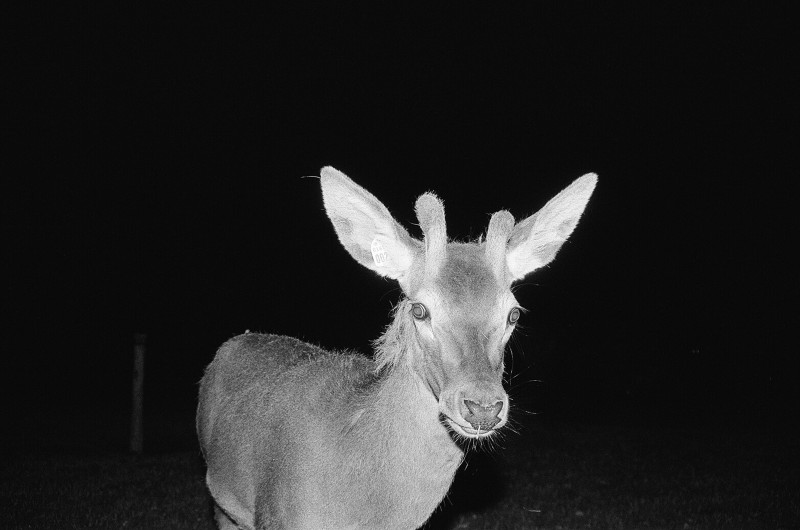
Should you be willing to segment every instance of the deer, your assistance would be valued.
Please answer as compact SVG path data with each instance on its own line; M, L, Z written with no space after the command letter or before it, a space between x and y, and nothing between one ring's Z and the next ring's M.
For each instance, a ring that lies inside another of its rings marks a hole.
M448 241L443 202L430 191L418 197L414 208L423 238L412 237L375 196L333 167L325 167L319 172L324 209L342 246L360 264L386 278L397 281L403 294L393 310L393 320L374 344L374 358L351 352L333 352L288 336L245 332L222 344L200 381L196 421L199 441L207 465L206 484L213 500L216 525L221 529L415 529L425 524L447 493L469 445L490 442L509 421L509 398L503 386L505 349L522 313L511 286L550 262L576 227L598 179L592 172L577 179L534 214L517 223L507 210L492 214L485 236L471 242Z

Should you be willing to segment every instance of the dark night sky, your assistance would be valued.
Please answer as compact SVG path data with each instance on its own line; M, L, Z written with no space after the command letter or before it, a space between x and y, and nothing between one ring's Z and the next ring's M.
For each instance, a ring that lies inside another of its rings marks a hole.
M566 407L587 407L601 394L616 399L646 389L679 409L708 401L732 410L749 398L766 408L794 393L798 284L792 251L798 240L795 181L797 48L788 14L751 4L719 11L686 7L572 10L558 7L454 14L377 8L362 13L312 10L291 13L219 7L187 10L115 5L102 13L46 13L19 40L22 74L18 90L18 175L4 185L5 292L12 351L6 357L13 382L6 392L45 416L47 410L91 412L97 404L124 403L129 390L131 335L138 330L149 334L148 385L165 402L190 403L200 372L223 340L248 328L297 335L325 345L364 350L388 321L388 311L398 296L394 285L361 268L340 248L322 208L318 181L302 178L332 164L378 196L402 223L414 230L413 200L431 189L444 198L451 238L478 237L492 212L507 207L518 219L536 210L573 179L591 170L600 174L599 186L578 229L552 265L527 280L517 296L529 310L519 342L531 375L547 380L552 400L574 395Z

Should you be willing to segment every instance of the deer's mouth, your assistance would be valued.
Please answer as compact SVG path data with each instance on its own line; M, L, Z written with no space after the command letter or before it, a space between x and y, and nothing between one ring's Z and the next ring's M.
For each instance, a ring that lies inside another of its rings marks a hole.
M454 432L464 437L476 439L485 438L495 433L496 428L486 428L488 429L474 428L471 426L464 426L446 416L445 417L447 423Z

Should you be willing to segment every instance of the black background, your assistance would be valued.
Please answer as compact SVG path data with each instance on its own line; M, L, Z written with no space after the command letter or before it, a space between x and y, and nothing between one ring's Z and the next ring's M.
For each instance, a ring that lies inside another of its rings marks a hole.
M578 228L552 265L526 279L516 296L528 310L513 349L517 400L531 411L591 418L609 414L649 421L666 419L794 422L796 407L795 333L800 323L796 266L796 33L787 13L746 2L720 10L676 5L643 8L537 6L523 10L489 8L476 11L374 7L361 11L313 7L281 12L264 8L116 5L97 11L38 12L13 33L18 73L12 86L8 166L3 192L6 334L4 402L23 432L62 420L84 418L103 427L127 421L133 333L147 332L146 413L191 423L197 382L220 342L246 329L289 334L331 347L369 351L399 296L396 286L356 264L340 247L322 208L317 176L322 165L334 165L376 195L416 235L413 200L429 189L444 199L450 236L461 240L480 236L492 212L505 207L521 220L584 172L598 172L600 183Z

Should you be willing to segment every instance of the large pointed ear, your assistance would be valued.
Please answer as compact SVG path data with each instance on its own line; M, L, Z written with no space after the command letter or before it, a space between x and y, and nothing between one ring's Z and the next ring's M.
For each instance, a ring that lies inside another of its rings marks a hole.
M366 267L385 277L403 280L409 271L416 253L421 250L421 243L410 237L405 229L394 220L388 210L377 198L339 171L331 167L324 167L321 171L321 184L324 206L341 243L354 259Z
M553 198L539 211L521 222L514 227L507 248L506 261L513 280L518 280L553 260L558 250L571 234L575 228L597 183L597 174L590 173L580 177Z

